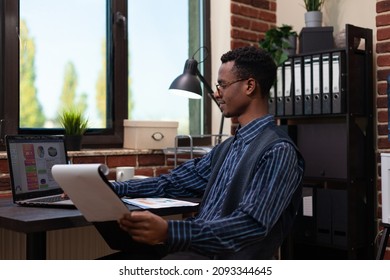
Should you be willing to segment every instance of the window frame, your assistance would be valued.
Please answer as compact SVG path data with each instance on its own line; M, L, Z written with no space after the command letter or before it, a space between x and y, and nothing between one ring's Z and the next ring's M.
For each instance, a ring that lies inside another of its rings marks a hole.
M127 0L107 0L108 6L107 15L107 56L112 59L107 59L107 74L112 78L107 78L107 91L112 93L107 101L111 106L107 106L107 116L112 115L112 121L112 128L100 129L88 129L83 138L83 148L122 148L124 135L123 120L128 118L128 42L125 33L128 28L120 21L115 21L115 15L119 12L127 19ZM19 41L18 34L20 13L19 12L19 1L11 0L0 0L0 141L1 149L4 149L4 136L8 134L64 134L62 129L34 129L19 128L20 105L19 107ZM202 2L204 19L203 28L204 43L210 48L210 26L209 22L210 8L210 0L198 0ZM204 117L203 130L205 134L211 132L211 104L210 99L205 97L203 103ZM204 75L208 81L211 77L210 56L203 65ZM112 26L110 31L109 24Z

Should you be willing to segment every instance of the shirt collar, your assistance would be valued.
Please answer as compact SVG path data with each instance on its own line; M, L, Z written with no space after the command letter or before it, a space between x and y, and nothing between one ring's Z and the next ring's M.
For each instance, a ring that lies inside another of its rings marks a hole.
M252 121L243 127L239 126L236 132L235 138L238 140L242 140L247 144L251 142L269 123L274 122L274 118L273 115L268 114Z

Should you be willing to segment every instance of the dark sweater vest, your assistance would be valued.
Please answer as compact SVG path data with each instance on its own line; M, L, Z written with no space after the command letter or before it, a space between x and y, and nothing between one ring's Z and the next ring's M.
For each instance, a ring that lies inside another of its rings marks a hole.
M257 165L265 153L276 144L282 142L288 142L297 150L298 161L304 161L296 146L284 131L273 123L269 123L262 132L253 139L242 158L234 174L224 202L221 216L223 217L232 213L237 207L245 191L245 187L250 184L255 173ZM219 256L214 256L215 259L272 259L276 251L292 228L293 222L300 204L302 192L301 182L297 182L297 187L290 202L288 207L284 210L281 216L276 223L265 237L259 241L239 251L229 255L225 253ZM235 137L231 137L216 147L212 160L212 172L204 194L203 198L207 197L208 193L216 178L219 170Z

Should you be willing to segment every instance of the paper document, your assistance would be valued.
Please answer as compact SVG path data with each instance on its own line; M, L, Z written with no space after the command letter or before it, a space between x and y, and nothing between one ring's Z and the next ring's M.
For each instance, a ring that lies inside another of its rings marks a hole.
M176 207L191 206L195 206L199 204L197 203L167 198L123 198L122 200L126 203L137 206L143 209L150 209L165 208Z
M115 221L122 217L124 213L129 212L129 209L117 195L111 187L111 185L106 178L109 170L107 166L103 164L58 164L53 166L52 171L53 178L70 198L89 223L90 222Z

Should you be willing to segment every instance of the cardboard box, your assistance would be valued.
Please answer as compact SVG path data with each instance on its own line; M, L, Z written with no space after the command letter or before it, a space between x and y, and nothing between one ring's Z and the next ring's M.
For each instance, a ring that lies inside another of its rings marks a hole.
M124 148L137 149L164 149L170 147L174 147L175 142L175 138L177 134L178 122L170 121L142 121L124 120Z

